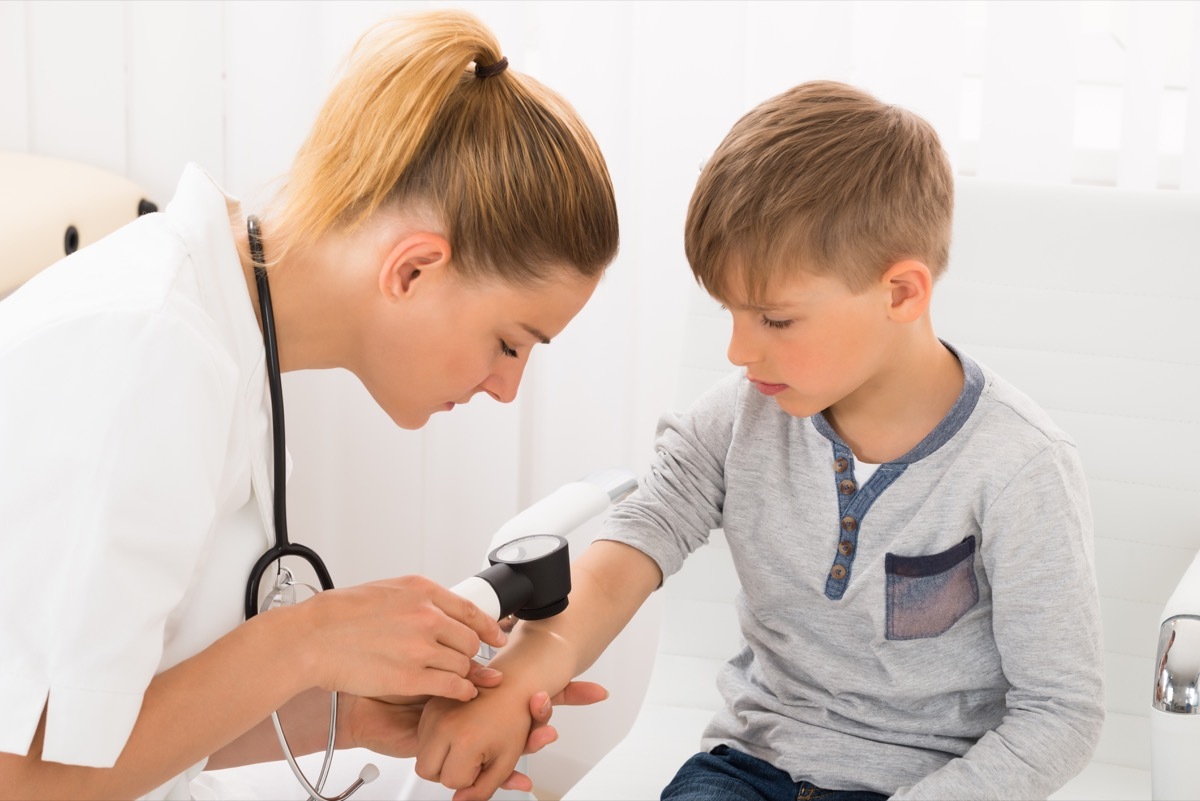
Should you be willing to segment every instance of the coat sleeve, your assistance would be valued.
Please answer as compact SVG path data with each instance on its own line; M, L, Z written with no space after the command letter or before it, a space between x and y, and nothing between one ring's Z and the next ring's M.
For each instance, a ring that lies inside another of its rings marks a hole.
M62 321L0 345L0 648L0 751L25 754L44 710L46 723L43 759L98 768L114 765L138 717L145 689L157 671L171 612L180 602L214 520L236 395L236 369L211 337L182 315L160 310L106 311Z

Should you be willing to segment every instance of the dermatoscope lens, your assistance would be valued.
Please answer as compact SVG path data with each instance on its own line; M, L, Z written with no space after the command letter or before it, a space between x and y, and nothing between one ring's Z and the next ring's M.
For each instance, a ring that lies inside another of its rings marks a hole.
M534 535L513 541L494 551L494 558L498 561L513 564L539 559L552 553L562 545L562 541L557 537L546 535Z

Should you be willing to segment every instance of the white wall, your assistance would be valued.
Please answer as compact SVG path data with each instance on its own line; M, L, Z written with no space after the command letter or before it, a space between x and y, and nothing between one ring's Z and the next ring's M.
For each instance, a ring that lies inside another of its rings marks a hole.
M848 80L926 115L939 130L958 172L1008 178L1166 188L1200 188L1200 90L1195 4L1135 2L599 2L480 2L455 4L475 11L496 31L514 68L528 71L568 96L591 126L610 162L622 217L622 250L592 303L553 345L536 353L519 400L508 408L481 400L414 433L395 430L350 377L335 372L287 376L289 439L296 461L292 507L294 537L321 549L341 584L420 569L448 583L473 568L490 533L521 506L600 465L645 465L656 417L672 398L684 300L691 281L681 250L685 206L699 167L732 123L753 104L800 81L820 77ZM185 162L197 161L253 210L264 202L298 146L345 52L367 25L386 15L440 4L397 2L170 2L0 2L0 148L74 159L127 175L163 204Z
M623 248L593 301L551 347L537 350L518 401L507 407L480 400L415 432L396 430L349 375L335 371L286 376L289 441L296 462L290 492L293 537L320 550L340 584L419 570L449 584L477 568L492 531L522 506L599 466L647 464L656 416L671 402L682 343L682 317L691 279L682 252L683 213L700 166L732 123L755 103L803 80L823 77L849 81L923 114L938 128L958 173L1026 180L1200 191L1200 7L1190 2L865 2L509 2L454 3L477 13L496 31L512 64L564 93L591 126L609 160L618 194ZM410 2L209 0L182 2L8 0L0 3L0 149L75 159L129 176L163 205L186 161L197 161L252 209L260 207L289 162L349 46L370 23L389 14L444 4Z

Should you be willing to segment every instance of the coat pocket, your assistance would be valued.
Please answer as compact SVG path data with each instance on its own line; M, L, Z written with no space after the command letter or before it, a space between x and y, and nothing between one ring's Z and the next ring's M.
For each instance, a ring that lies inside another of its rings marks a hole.
M971 535L950 549L937 554L918 556L901 556L887 552L885 559L886 583L886 637L890 640L903 640L935 637L945 632L979 601L979 591L974 569L975 537Z

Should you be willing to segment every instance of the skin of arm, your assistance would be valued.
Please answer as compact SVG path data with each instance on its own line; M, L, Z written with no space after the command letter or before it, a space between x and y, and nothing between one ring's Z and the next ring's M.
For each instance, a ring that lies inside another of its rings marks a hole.
M305 610L298 606L261 615L224 636L207 649L156 676L146 690L141 712L121 756L112 768L95 768L42 761L41 756L46 722L44 713L27 756L0 753L0 797L19 799L60 798L132 798L143 795L221 747L234 734L248 729L293 696L306 689L307 657L289 632L289 621L298 623ZM245 665L255 665L251 670L239 669Z
M497 623L464 599L422 577L404 577L320 594L303 604L272 610L239 626L201 652L154 677L146 689L139 716L121 754L111 769L57 763L41 759L46 723L44 714L27 755L0 754L0 799L141 797L247 732L291 699L314 688L373 697L415 692L448 695L467 700L479 692L466 677L481 639L498 646L506 641Z
M429 696L401 697L375 699L344 695L339 698L338 731L334 742L337 748L363 747L377 753L395 756L413 756L416 752L417 725ZM311 688L290 700L279 712L294 755L322 752L328 742L329 692ZM603 700L607 695L605 688L590 682L573 682L552 699L546 692L533 693L527 705L533 722L524 753L534 753L557 739L557 732L549 723L554 705L587 705ZM272 721L268 718L211 756L206 767L211 770L281 759L281 750ZM479 689L498 686L503 677L498 671L476 664L467 676ZM515 770L501 785L502 789L525 791L532 790L532 781Z
M572 589L567 610L545 621L526 621L515 629L510 643L491 663L506 674L504 686L482 690L477 698L467 703L432 698L419 724L416 771L421 777L456 789L455 801L490 798L515 765L532 725L526 701L538 689L556 692L591 665L631 619L649 595L661 584L662 574L656 563L641 551L620 543L602 540L592 544L572 565Z
M375 699L339 694L338 725L335 740L335 748L367 747L377 752L396 755L411 754L414 749L403 750L403 732L410 727L415 735L416 721L430 696L396 697ZM328 734L330 692L314 687L300 693L277 710L292 751L297 756L325 750ZM281 749L272 720L268 717L211 755L205 769L217 770L282 759ZM467 677L479 688L499 685L501 675L498 671L474 663ZM402 726L405 719L412 719L411 727Z

